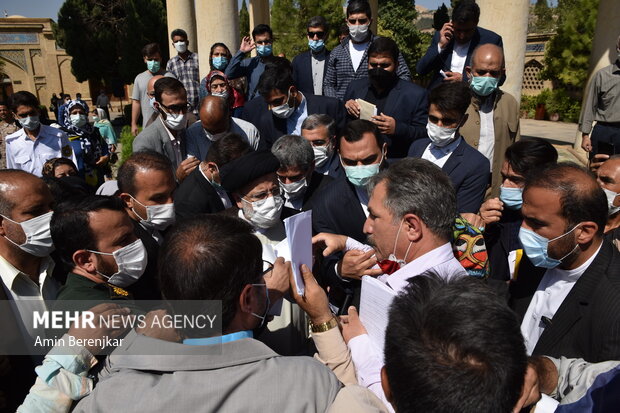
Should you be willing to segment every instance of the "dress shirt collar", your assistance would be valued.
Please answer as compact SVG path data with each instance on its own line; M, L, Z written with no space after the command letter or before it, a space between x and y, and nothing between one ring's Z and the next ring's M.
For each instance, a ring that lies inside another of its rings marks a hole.
M0 277L5 286L10 290L18 276L26 277L29 281L33 282L28 274L26 274L16 268L3 257L0 255ZM49 257L43 257L39 270L39 289L40 291L47 277L52 271L54 267L54 261Z
M409 278L419 275L427 270L451 260L455 260L454 251L453 253L452 245L448 242L411 261L397 271L387 277L385 281L393 290L400 291L406 287Z
M220 336L215 337L201 338L189 338L183 340L183 344L190 345L209 345L227 343L232 342L238 340L249 338L253 338L253 332L250 330L245 330Z

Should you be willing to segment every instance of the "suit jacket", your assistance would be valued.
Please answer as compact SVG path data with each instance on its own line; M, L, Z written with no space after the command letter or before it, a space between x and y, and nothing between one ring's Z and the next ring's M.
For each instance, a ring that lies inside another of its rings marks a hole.
M428 94L426 90L410 82L399 79L394 87L389 91L383 112L396 120L395 134L391 135L384 135L388 143L388 158L401 158L405 157L410 146L415 140L426 137L426 126L428 119ZM349 84L344 97L345 102L351 99L364 99L370 87L370 81L368 77L354 80ZM355 119L349 116L350 120Z
M259 149L270 149L274 142L281 136L288 134L287 127L287 119L282 119L273 115L262 97L258 97L245 104L242 116L242 119L251 123L259 129L260 137ZM345 122L345 117L343 105L336 99L324 96L304 95L306 99L307 114L326 114L335 119L339 129L343 129Z
M432 78L428 88L431 89L440 84L443 79L439 70L450 71L452 55L455 41L454 38L439 54L438 45L440 36L440 32L436 31L433 37L431 44L427 50L425 55L417 62L416 69L419 75L425 75L432 72ZM466 80L465 67L471 65L471 57L474 50L478 45L491 43L503 47L502 37L494 32L480 27L477 27L474 35L470 42L464 67L462 72L464 81Z
M293 69L292 74L294 82L298 90L300 90L304 95L309 94L314 94L314 88L312 72L312 64L311 59L312 51L309 50L294 57L292 61L292 67ZM325 57L323 71L323 78L325 78L329 59L330 51L325 48Z
M135 235L141 240L147 252L147 266L144 273L139 280L126 288L133 296L136 300L160 300L162 297L158 282L158 261L159 245L153 237L141 224L136 221L132 220Z
M456 191L457 209L458 213L477 213L483 201L486 189L490 180L490 167L488 159L479 152L468 145L463 138L461 142L447 160L442 169L449 176ZM421 158L426 148L431 142L429 138L424 138L413 143L408 154L410 157Z
M575 284L560 306L538 341L532 355L547 355L553 357L582 358L589 362L597 362L620 359L620 252L610 243L603 241L600 251L590 265ZM525 273L521 272L517 280L511 284L510 291L511 295L510 304L522 320L542 277L542 273Z
M283 220L300 212L311 210L313 206L313 202L320 197L323 189L325 187L334 179L327 175L320 174L316 172L313 172L303 199L302 207L301 211L296 210L285 206L282 211L281 218Z
M144 150L152 150L168 157L171 161L175 170L179 165L177 162L175 152L166 128L161 121L155 121L136 136L133 142L133 152L136 152ZM182 130L179 134L177 139L180 139L182 160L184 160L187 154L185 139L185 130Z
M174 200L176 219L186 218L205 213L215 213L225 210L224 205L214 187L206 180L201 171L199 166L191 172L188 176L179 186L175 192Z
M335 179L342 177L346 177L344 170L341 164L339 156L335 149L333 153L327 162L327 175Z
M212 346L188 345L158 340L132 332L126 336L122 347L117 347L109 357L106 368L94 390L77 405L75 412L108 411L137 412L154 411L229 412L255 411L278 412L324 412L334 400L341 384L329 369L310 357L284 357L275 353L264 344L252 338L241 339ZM140 403L135 403L135 394L143 394ZM264 389L267 382L269 390Z

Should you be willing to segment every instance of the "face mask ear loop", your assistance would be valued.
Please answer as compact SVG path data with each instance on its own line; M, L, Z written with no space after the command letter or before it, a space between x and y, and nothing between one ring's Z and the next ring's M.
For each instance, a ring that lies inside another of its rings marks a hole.
M147 221L148 219L148 209L147 212L147 218L145 218L141 217L141 215L137 213L133 207L131 209L134 214L139 218L144 221ZM141 203L130 194L128 195L136 202L142 206L146 208L146 206Z
M393 254L396 258L396 248L398 240L402 226L404 222L404 219L402 219L400 225L399 224L399 229L395 238L393 249ZM408 253L408 250L407 251Z

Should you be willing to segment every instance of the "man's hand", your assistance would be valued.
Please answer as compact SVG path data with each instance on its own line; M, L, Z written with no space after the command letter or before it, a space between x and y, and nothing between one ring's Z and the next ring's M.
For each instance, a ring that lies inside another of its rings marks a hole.
M293 298L300 308L308 314L313 324L322 324L328 322L333 316L328 303L328 298L324 290L318 283L309 268L303 263L301 267L302 276L304 281L305 287L304 295L300 296L297 292L294 277L291 270L289 282Z
M449 72L445 72L446 77L442 80L445 82L458 82L462 81L462 73L447 71Z
M388 135L392 135L395 133L396 123L395 118L388 116L381 112L381 115L373 116L372 121L378 128L381 133Z
M325 247L323 251L323 256L327 257L327 256L340 251L344 250L346 247L347 236L328 233L319 233L312 238L312 245L319 244Z
M183 181L200 163L200 160L195 157L191 156L181 162L179 166L176 171L176 176L179 182Z
M141 327L136 328L137 333L157 339L173 342L180 342L181 338L176 329L170 326L164 327L165 323L161 322L167 314L166 309L159 309L148 312L144 320L144 327L140 328ZM158 323L153 322L158 319Z
M136 317L130 314L130 309L118 305L113 303L103 303L92 308L88 311L94 314L93 324L96 325L94 329L88 327L82 328L81 321L69 329L68 334L79 340L84 340L85 344L91 339L101 339L107 336L112 340L120 336L129 328L131 323L113 322L113 318L128 317ZM86 348L91 354L95 355L101 352L103 348L96 346L86 346ZM121 328L113 328L112 325L117 325ZM108 320L107 324L101 320Z
M350 278L359 280L364 275L377 276L383 274L382 269L371 269L377 262L374 256L375 252L373 249L366 252L355 250L351 250L346 252L343 258L338 264L338 269L342 278Z
M609 159L609 155L605 154L596 154L590 162L590 168L593 173L596 173L598 169L603 163Z
M137 124L132 124L131 127L131 132L134 137L139 133L139 129Z
M264 276L265 282L270 293L270 301L275 302L284 296L289 290L290 285L289 281L293 274L291 262L287 261L285 262L284 258L278 257L275 262L272 270Z
M446 22L442 27L440 31L439 45L441 49L444 49L449 43L453 37L453 34L454 30L452 22Z
M460 213L461 217L468 221L472 226L479 228L484 228L485 224L480 215L473 213Z
M503 203L498 197L492 198L484 202L480 208L479 214L485 226L497 222L501 219L503 209Z
M254 41L252 40L250 36L244 36L242 40L239 50L243 52L244 53L250 52L252 50L256 47Z
M345 104L345 107L350 115L356 118L359 118L361 109L360 106L355 100L351 99L352 100L348 100Z
M587 152L591 152L592 151L592 147L591 140L589 134L582 133L582 142L581 146L583 150Z
M348 308L348 315L340 316L340 318L342 329L342 334L345 341L348 344L351 339L360 335L367 334L367 330L363 325L358 315L357 310L353 305Z

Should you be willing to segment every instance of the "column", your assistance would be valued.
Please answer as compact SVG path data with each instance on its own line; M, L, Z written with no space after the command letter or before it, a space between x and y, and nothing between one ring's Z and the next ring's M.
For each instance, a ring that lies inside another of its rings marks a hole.
M481 12L479 26L493 31L502 36L506 65L506 80L501 89L510 94L520 103L526 44L530 0L506 0L502 1L490 0L478 0Z
M177 53L170 38L170 33L176 29L182 29L186 31L188 35L189 45L190 50L194 51L198 51L198 43L196 33L196 22L194 4L194 0L167 0L167 25L168 31L167 36L169 52L169 56L172 57L177 55ZM197 3L203 2L200 0ZM165 45L161 45L160 46L165 47Z
M370 28L371 30L375 35L378 34L377 21L378 23L378 0L369 0L369 3L371 7L372 16L373 19Z
M240 42L239 35L239 21L237 0L200 0L196 2L196 16L199 16L197 23L198 52L199 56L200 78L204 78L210 72L209 57L210 49L213 44L217 42L221 42L227 45L233 54L237 51Z

